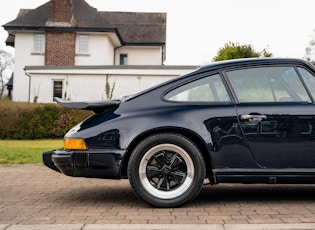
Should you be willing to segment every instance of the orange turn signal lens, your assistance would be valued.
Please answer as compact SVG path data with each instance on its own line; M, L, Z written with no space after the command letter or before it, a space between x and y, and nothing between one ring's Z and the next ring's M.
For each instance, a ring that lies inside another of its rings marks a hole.
M65 149L74 150L87 150L87 148L83 139L66 139L68 138L64 139L64 147Z

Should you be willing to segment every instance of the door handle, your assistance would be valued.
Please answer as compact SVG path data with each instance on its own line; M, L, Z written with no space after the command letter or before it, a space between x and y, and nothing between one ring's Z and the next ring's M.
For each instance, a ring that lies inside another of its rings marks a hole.
M267 116L266 115L254 114L247 114L245 115L241 115L241 119L243 120L247 120L258 121L263 119L267 119Z

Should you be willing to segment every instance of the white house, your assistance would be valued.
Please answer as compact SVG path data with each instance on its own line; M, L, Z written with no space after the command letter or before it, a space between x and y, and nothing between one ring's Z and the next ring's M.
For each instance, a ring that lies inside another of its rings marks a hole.
M15 47L15 68L13 84L13 101L23 101L52 102L55 96L73 100L99 100L107 98L105 86L108 82L115 98L133 94L161 82L194 70L195 66L163 66L166 54L166 13L109 12L98 11L83 0L52 0L34 10L21 9L17 18L3 26L9 34L6 44Z

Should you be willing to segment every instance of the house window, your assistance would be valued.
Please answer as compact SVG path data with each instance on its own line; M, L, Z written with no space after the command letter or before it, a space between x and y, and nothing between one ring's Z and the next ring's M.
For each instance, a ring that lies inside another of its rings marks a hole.
M53 81L53 101L55 97L62 98L63 86L63 81L57 80L59 81Z
M44 53L45 51L45 35L43 34L35 34L34 37L34 52L37 53Z
M128 57L127 54L120 54L120 65L127 65L127 61Z
M78 54L88 54L89 50L89 36L87 35L79 35L78 40Z

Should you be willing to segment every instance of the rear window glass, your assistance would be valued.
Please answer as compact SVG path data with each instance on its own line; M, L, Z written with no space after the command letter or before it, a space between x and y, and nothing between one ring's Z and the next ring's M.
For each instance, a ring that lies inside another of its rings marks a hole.
M173 90L166 94L164 98L169 101L186 102L217 102L230 101L228 94L219 74L216 74L200 79L194 81L181 86Z

